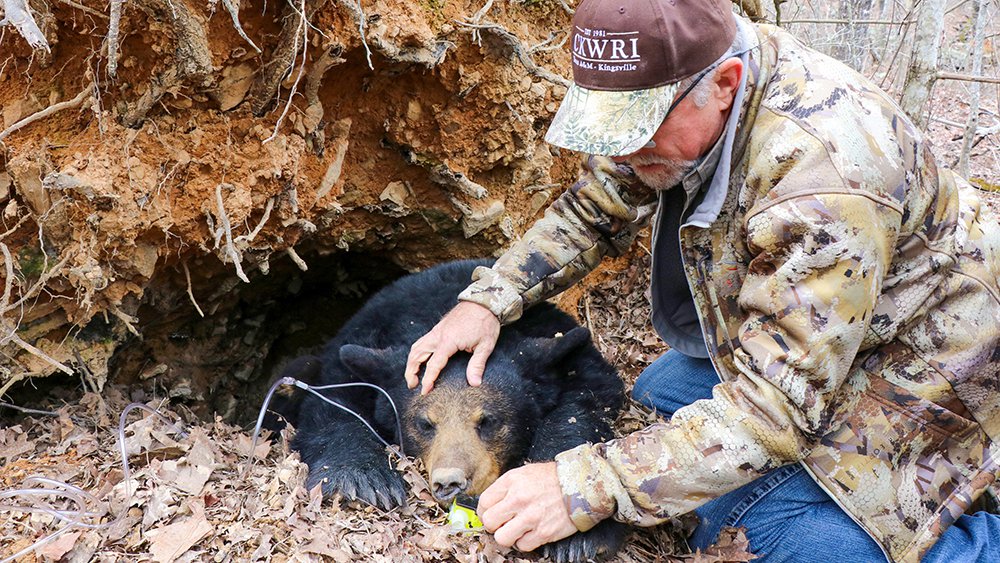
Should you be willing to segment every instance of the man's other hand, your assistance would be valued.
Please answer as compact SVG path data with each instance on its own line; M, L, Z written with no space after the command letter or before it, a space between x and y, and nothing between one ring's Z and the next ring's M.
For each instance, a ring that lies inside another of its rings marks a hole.
M527 465L508 471L483 492L480 497L477 511L486 530L494 534L494 538L500 545L513 546L522 551L531 551L545 544L565 538L577 532L565 505L554 462Z
M472 356L467 366L467 379L470 385L477 386L481 383L487 361L495 346L500 332L500 322L491 311L481 305L470 302L460 302L439 321L432 330L418 340L411 346L405 371L405 378L409 388L415 388L418 383L418 375L421 365L426 363L422 383L421 394L427 394L433 387L434 383L452 355L459 351L471 352Z

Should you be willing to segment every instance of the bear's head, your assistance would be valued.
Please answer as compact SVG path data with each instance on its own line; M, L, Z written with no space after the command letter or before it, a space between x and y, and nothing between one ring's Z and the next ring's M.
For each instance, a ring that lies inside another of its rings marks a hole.
M400 410L406 452L421 458L428 473L433 494L440 503L447 504L459 493L478 495L508 469L525 461L542 416L557 404L563 388L571 376L561 366L566 357L589 343L589 330L580 327L550 338L524 337L513 332L502 336L488 362L482 385L475 387L468 385L466 376L469 354L460 353L453 356L439 377L432 392L421 397L419 388L409 391L402 380L408 348L375 350L354 345L344 345L340 351L340 359L347 368L364 381L389 381L387 388ZM383 428L394 428L392 409L381 395L376 402L375 416Z

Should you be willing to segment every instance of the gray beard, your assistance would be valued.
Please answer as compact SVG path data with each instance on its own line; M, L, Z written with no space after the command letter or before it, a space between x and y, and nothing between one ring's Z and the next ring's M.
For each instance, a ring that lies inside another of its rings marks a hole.
M646 185L658 191L668 190L680 183L683 179L697 164L698 160L675 160L652 156L640 156L629 159L628 163L633 166L636 176ZM640 165L651 165L653 164L663 165L662 169L652 173L641 171L634 167Z

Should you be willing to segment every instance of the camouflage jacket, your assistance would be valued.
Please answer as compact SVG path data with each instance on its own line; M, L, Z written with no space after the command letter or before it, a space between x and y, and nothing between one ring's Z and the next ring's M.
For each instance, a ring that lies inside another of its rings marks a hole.
M717 219L706 227L684 226L679 231L682 260L710 357L721 379L711 397L678 410L670 420L607 443L580 446L557 457L560 480L573 521L583 531L608 517L647 526L686 512L777 467L801 461L816 481L898 561L916 561L997 477L1000 452L1000 228L965 180L937 167L924 139L893 101L861 75L808 48L777 27L754 26L762 45L751 61L726 200ZM487 305L504 323L517 319L524 307L558 293L595 268L604 255L621 253L649 220L658 196L607 158L588 157L581 177L491 269L479 269L461 299Z

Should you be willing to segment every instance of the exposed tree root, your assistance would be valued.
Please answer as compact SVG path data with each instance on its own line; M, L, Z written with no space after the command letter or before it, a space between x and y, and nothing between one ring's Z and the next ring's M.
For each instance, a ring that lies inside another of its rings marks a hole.
M456 21L456 23L471 30L477 34L482 31L489 31L503 41L512 51L527 71L531 74L547 81L564 86L568 88L571 84L569 80L548 70L534 62L531 56L533 52L531 48L526 48L521 40L515 35L499 24L493 23L480 24L469 21Z
M281 33L269 60L265 63L249 91L252 102L251 108L254 115L260 117L269 111L283 79L291 72L298 57L300 48L304 50L305 46L300 40L303 25L308 26L308 20L315 14L316 10L327 4L328 0L315 0L303 3L305 10L305 22L303 22L302 10L291 5L287 6Z
M90 83L76 96L72 99L67 101L57 103L16 122L1 132L0 133L0 143L12 133L34 122L49 116L59 111L79 106L94 93L94 83Z
M127 127L138 128L143 123L149 110L161 99L164 94L182 85L189 84L199 88L208 88L214 79L215 69L212 63L212 56L204 26L200 18L191 12L184 3L178 0L136 0L136 4L153 19L170 23L174 29L176 40L173 66L150 81L149 89L122 115L122 124Z

